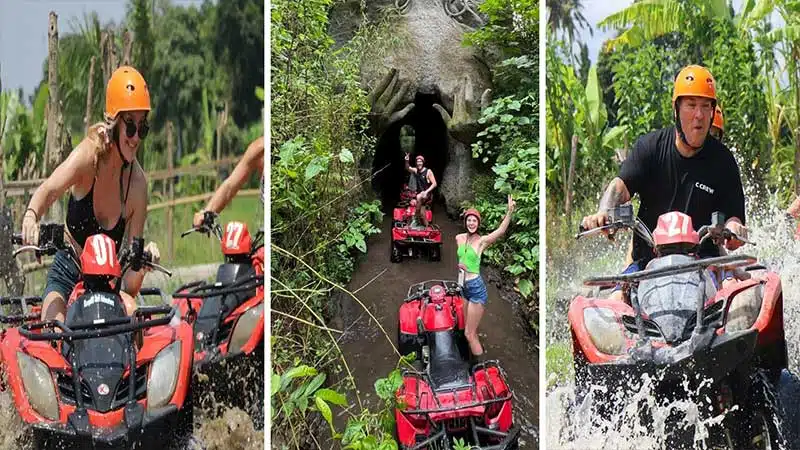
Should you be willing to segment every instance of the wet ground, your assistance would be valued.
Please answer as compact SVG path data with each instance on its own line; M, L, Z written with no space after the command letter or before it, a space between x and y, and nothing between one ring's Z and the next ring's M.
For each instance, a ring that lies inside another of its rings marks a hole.
M397 345L398 309L410 285L430 279L457 280L457 268L455 235L462 231L460 224L449 220L441 207L434 214L434 222L441 227L443 237L442 260L435 263L424 259L404 259L402 263L392 265L390 258L391 217L386 217L382 225L382 233L372 236L368 242L369 252L359 264L347 288L361 300L377 319L393 343ZM535 342L517 307L503 297L496 284L487 280L489 303L479 328L480 337L488 359L497 359L507 373L509 384L514 393L514 423L522 428L520 448L527 449L538 448L538 356ZM395 368L399 358L381 330L359 304L343 295L339 326L346 331L340 342L354 376L362 400L377 401L373 386L376 379L384 377Z

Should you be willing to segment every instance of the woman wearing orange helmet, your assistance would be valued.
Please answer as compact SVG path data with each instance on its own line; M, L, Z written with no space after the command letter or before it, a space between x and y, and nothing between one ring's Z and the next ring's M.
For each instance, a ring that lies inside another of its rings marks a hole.
M462 284L464 297L467 301L464 306L465 323L465 335L473 355L478 356L483 355L483 349L480 343L477 330L485 308L488 298L486 285L480 273L480 261L482 253L506 232L511 220L511 216L515 207L515 202L509 194L507 212L498 229L485 236L478 235L478 229L481 220L480 213L474 209L468 209L464 214L464 222L467 232L456 235L457 252L459 268L465 272Z
M144 171L136 159L136 153L141 142L148 134L147 116L151 108L148 86L141 74L132 67L122 66L113 73L107 83L104 121L91 126L87 135L70 154L35 191L23 218L22 230L24 243L34 245L38 243L39 220L62 194L69 190L66 222L69 240L79 255L88 236L103 232L112 239L119 250L126 235L130 244L134 237L142 237L147 210L147 186ZM58 251L48 272L42 309L42 320L65 320L66 302L80 275L80 270L64 251ZM133 297L139 292L145 272L130 270L123 275L123 297L129 314L136 308ZM159 255L158 248L151 242L145 248L158 261Z
M723 114L721 109L719 105L717 105L715 111L714 117L710 131L710 134L721 142L724 134L724 123Z

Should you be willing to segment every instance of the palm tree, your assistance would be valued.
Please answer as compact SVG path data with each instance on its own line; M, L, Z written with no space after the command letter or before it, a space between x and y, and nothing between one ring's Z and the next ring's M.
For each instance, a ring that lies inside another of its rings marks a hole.
M580 0L547 0L548 20L548 25L551 32L555 34L560 30L563 32L563 36L570 44L573 42L578 30L585 27L592 34L591 27L582 12L583 6Z

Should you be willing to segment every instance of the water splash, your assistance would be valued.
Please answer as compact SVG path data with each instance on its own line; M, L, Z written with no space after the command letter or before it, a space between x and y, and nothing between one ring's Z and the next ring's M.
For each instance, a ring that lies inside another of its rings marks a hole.
M682 417L678 425L694 428L694 440L696 448L702 448L713 427L725 418L721 415L709 417L710 405L700 401L696 404L688 400L670 400L658 401L653 394L653 380L645 376L636 390L621 390L617 392L605 392L597 385L578 403L574 380L553 384L554 375L549 373L550 387L546 395L547 427L545 431L548 448L573 449L609 448L628 449L651 448L665 448L665 427L669 416L678 411ZM788 220L774 196L763 203L753 195L747 195L748 211L752 211L757 200L761 213L748 215L749 240L756 245L746 245L734 252L756 256L761 264L780 275L784 294L784 323L791 371L796 373L800 367L800 303L794 299L800 292L800 241L794 238L796 223ZM614 243L602 238L584 239L554 251L548 257L547 282L547 344L571 347L567 315L570 301L578 293L588 293L581 281L587 277L622 272L631 233L623 233ZM618 413L606 419L597 417L592 406L599 401L617 406ZM640 420L640 411L643 407L650 411L647 423ZM684 382L684 389L688 390L688 384Z

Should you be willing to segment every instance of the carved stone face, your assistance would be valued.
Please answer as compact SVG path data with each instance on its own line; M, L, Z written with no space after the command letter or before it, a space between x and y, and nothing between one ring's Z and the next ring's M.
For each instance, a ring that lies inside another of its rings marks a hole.
M408 88L397 109L413 102L416 94L437 94L440 98L439 103L449 111L453 112L455 95L463 85L465 76L469 76L477 96L468 100L468 109L479 110L480 92L491 87L491 75L478 50L470 46L463 45L464 34L471 30L462 23L469 13L458 16L449 15L442 1L422 0L408 0L401 14L390 16L391 24L389 28L392 37L386 40L384 48L376 49L375 54L365 56L362 75L365 86L375 86L389 67L397 69L399 76L396 84L408 83ZM457 8L451 5L451 12Z

